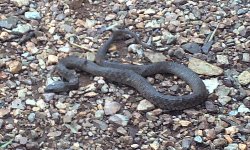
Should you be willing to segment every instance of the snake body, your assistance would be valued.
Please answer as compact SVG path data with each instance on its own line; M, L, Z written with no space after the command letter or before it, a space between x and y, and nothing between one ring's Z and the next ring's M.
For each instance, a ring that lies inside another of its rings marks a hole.
M65 78L69 82L58 81L53 83L49 85L45 88L45 92L57 92L68 91L76 89L79 87L79 81L73 70L68 69L76 69L87 72L96 76L102 76L107 79L113 81L120 83L125 84L134 88L145 98L151 102L158 107L167 110L181 110L195 106L205 101L208 97L208 93L206 88L203 82L195 72L183 65L175 62L162 62L154 63L146 65L134 65L117 63L109 61L105 59L106 53L110 46L116 38L118 36L122 34L128 34L135 38L138 43L143 44L134 33L128 30L115 30L111 36L104 44L101 49L97 52L96 57L96 63L90 61L85 59L80 58L76 56L69 56L60 60L56 68L60 75ZM186 82L192 89L192 93L188 95L177 96L165 95L158 92L144 77L153 75L158 73L163 74L173 74L177 76ZM143 46L145 47L148 45L144 44Z

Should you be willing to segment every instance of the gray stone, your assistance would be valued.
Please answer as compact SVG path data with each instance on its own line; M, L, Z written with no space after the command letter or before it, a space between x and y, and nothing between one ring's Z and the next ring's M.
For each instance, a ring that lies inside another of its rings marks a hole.
M113 101L109 102L111 101L107 101L106 103L105 101L104 110L105 114L108 115L112 115L119 111L121 107L120 103Z
M8 17L7 19L0 20L0 27L4 28L11 29L16 26L17 22L18 22L18 18L14 16L10 16L12 17Z
M238 112L241 113L246 113L250 112L250 109L248 108L243 104L241 104L238 108Z
M109 127L108 126L105 122L98 120L93 120L93 122L94 126L95 126L101 129L101 130L105 130Z
M42 18L39 12L35 11L28 11L30 12L25 12L24 16L26 17L24 18L31 19L40 20Z
M194 141L198 143L202 143L203 141L202 137L200 136L195 136Z
M25 6L29 5L29 1L31 0L10 0L13 1L18 7Z
M17 27L12 30L12 31L24 34L25 33L31 30L33 28L28 24L18 24Z
M24 109L25 107L25 106L20 99L15 99L17 100L12 101L11 106L11 108L18 109Z
M118 125L125 126L128 124L129 120L130 119L126 116L120 114L116 114L114 115L109 117L109 121Z
M227 104L227 103L231 101L231 97L227 96L222 96L224 97L219 97L218 100L223 106Z
M238 150L238 144L234 143L230 143L232 144L228 144L228 146L224 147L224 150Z
M195 72L199 74L201 74L211 76L221 75L223 73L223 69L221 69L221 68L208 63L199 59L195 58L190 58L189 60L188 67L194 71Z
M65 15L64 14L61 14L57 15L55 19L59 21L63 20L65 17Z
M185 43L187 44L183 44L181 47L188 52L192 53L193 54L197 53L201 53L201 46L199 44L195 43Z
M250 62L250 54L248 53L243 53L242 56L242 61L246 62Z
M28 119L30 122L34 122L36 114L35 116L35 113L31 113L28 115Z
M248 71L244 71L238 76L238 80L241 85L246 85L250 83L250 72Z

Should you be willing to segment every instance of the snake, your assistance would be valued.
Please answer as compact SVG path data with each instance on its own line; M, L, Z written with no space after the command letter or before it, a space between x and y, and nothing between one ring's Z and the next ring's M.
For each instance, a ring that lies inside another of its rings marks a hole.
M44 90L46 92L51 92L56 93L61 92L65 92L73 90L77 90L79 87L79 79L77 75L75 70L89 73L95 76L101 76L110 81L115 82L121 83L129 86L133 88L139 92L145 99L149 101L154 105L162 109L170 111L181 110L193 107L202 103L206 101L208 97L208 92L204 83L198 74L197 74L189 68L184 65L183 64L171 61L165 61L142 65L126 64L110 61L106 57L111 44L120 36L124 35L128 35L135 39L136 43L144 45L142 47L151 48L150 46L140 40L137 34L127 29L118 29L113 31L110 37L106 41L96 54L95 60L94 62L77 56L71 55L67 56L59 61L55 68L59 74L67 81L56 81L48 85ZM156 74L170 74L174 75L178 77L184 81L190 86L192 90L189 94L183 95L166 95L157 91L146 79L145 77L154 75Z

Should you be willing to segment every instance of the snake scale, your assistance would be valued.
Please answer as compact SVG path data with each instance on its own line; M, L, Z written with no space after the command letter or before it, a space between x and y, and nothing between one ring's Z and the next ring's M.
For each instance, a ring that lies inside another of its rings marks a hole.
M79 89L79 80L74 70L69 69L76 69L82 71L87 72L96 76L102 76L110 81L114 81L120 83L125 84L134 88L145 98L158 107L162 109L171 111L174 110L181 110L195 106L200 104L207 100L208 94L207 90L203 82L197 74L188 68L184 65L174 62L162 62L154 63L146 65L138 65L124 64L108 61L106 58L106 54L110 46L118 36L125 35L129 35L133 37L137 43L141 44L145 47L149 47L148 45L140 41L137 35L132 31L123 29L119 29L114 31L110 37L99 50L96 55L95 63L86 59L80 58L76 56L68 56L60 60L55 69L63 78L67 80L67 82L61 81L57 81L52 84L50 84L45 88L45 92L62 92ZM188 95L176 96L160 94L144 77L153 75L155 74L173 74L177 76L183 80L192 88L192 92Z

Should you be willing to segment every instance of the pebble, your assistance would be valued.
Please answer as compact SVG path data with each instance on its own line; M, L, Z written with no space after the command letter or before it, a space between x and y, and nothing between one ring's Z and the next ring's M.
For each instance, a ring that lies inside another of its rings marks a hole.
M24 18L31 19L40 20L42 18L39 12L35 11L28 11L30 12L25 12L24 16L26 17Z
M192 140L189 138L184 138L182 141L182 149L184 150L188 150L190 147Z
M218 111L218 107L215 105L214 104L214 103L210 101L206 101L205 104L206 110L209 112L217 112Z
M229 102L231 101L231 97L227 96L222 96L224 97L219 97L218 102L219 100L220 104L224 106L225 105Z
M108 93L109 91L109 86L106 84L104 84L101 88L101 92L104 93Z
M58 63L58 56L52 55L48 55L48 64L50 65Z
M177 37L173 35L173 34L167 31L164 31L162 32L163 36L162 35L161 40L164 44L166 41L166 44L172 44L176 41Z
M192 123L190 121L184 120L180 120L179 122L181 126L186 127L190 125Z
M9 68L10 72L16 74L14 73L19 73L22 69L22 63L19 61L14 61L10 62L8 66L9 66Z
M11 16L5 19L0 20L0 27L10 29L14 28L17 24L18 20L18 18L14 16Z
M203 141L202 137L200 136L195 136L194 141L198 143L202 143Z
M137 110L140 111L148 111L154 109L155 107L150 101L146 100L142 100L142 102L141 100L137 107Z
M217 138L219 139L215 139L213 142L213 144L214 144L216 148L224 146L228 143L227 142L224 138Z
M219 83L218 78L210 78L212 79L207 79L203 80L204 83L207 89L210 94L214 92L215 88L216 90L219 85Z
M158 140L155 140L154 142L150 144L150 147L154 150L158 150L160 146L160 142L159 144Z
M94 20L86 19L85 24L84 22L84 27L87 28L91 28L95 26L96 22L96 20Z
M104 110L97 110L95 113L95 118L100 119L102 119L105 113Z
M121 108L121 107L120 103L114 101L108 102L110 101L106 102L105 101L104 110L105 114L108 115L112 115L118 112Z
M98 120L93 120L93 123L94 125L102 130L106 130L108 127L108 126L105 122Z
M228 57L227 55L216 55L217 59L217 63L222 64L229 64Z
M185 43L187 44L183 44L181 47L188 52L193 54L197 53L201 53L201 46L199 44L195 43Z
M28 99L24 102L28 105L36 106L34 105L36 105L36 101L33 99Z
M39 107L41 109L45 109L47 105L44 101L45 100L39 99L36 104L38 108Z
M164 61L168 58L167 57L161 53L157 53L153 52L154 53L150 52L144 52L145 56L146 57L152 62L154 63Z
M250 72L248 71L244 71L238 76L238 80L241 85L246 85L250 83Z
M241 113L249 113L250 111L249 107L248 109L244 104L241 104L238 108L238 112Z
M16 28L12 29L12 31L17 32L23 34L31 30L32 29L31 25L27 24L18 24Z
M35 113L31 113L28 115L28 119L30 122L34 122L36 114L35 116Z
M130 119L126 116L120 114L116 114L114 115L113 115L109 117L109 121L118 125L125 126L128 124L129 120Z
M67 107L66 104L59 101L60 102L58 102L55 104L56 108L61 109L65 109Z
M25 106L20 99L15 99L17 100L12 101L11 106L11 108L16 109L24 109L25 107Z
M250 54L248 53L243 53L242 56L242 61L245 62L250 62Z
M161 23L156 20L151 20L153 21L150 21L145 24L145 28L151 28L155 29L156 28L160 28L161 27Z
M58 51L65 52L66 53L70 52L71 48L71 47L67 42L66 44L58 49Z
M110 21L116 18L116 14L108 14L105 18L106 21Z
M224 147L224 150L238 150L238 144L234 143L230 143L232 144L228 144L228 146Z
M223 69L221 69L221 68L208 63L199 59L195 58L190 58L189 60L188 67L191 69L195 72L199 74L211 76L217 76L222 74L223 73Z
M123 135L127 135L127 131L122 127L118 127L116 131L118 132L116 133L119 133Z
M29 5L29 1L31 0L10 0L12 1L19 7L25 6Z

